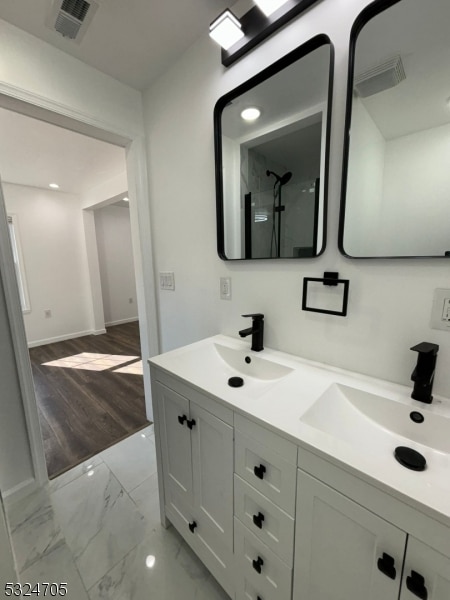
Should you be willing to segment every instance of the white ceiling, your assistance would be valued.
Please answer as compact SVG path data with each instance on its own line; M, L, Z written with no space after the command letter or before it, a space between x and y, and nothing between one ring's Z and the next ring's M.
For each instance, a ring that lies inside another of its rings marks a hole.
M143 90L202 35L208 30L209 25L230 3L225 0L98 0L99 8L80 43L65 38L45 25L46 16L54 0L0 0L0 18L24 30L120 81L137 89Z
M81 194L105 182L126 170L125 149L56 126L51 124L0 108L0 176L3 182L12 183L48 189L49 182L58 183L62 192Z

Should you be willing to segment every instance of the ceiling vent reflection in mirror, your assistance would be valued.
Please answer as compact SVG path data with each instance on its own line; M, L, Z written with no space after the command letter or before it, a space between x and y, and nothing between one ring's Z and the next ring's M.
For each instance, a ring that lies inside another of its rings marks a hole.
M386 90L396 86L406 79L406 76L401 56L397 55L359 74L355 78L355 82L354 89L358 96L365 98Z
M46 25L66 38L79 43L84 35L94 15L98 8L97 2L82 0L55 0L52 5L46 20Z

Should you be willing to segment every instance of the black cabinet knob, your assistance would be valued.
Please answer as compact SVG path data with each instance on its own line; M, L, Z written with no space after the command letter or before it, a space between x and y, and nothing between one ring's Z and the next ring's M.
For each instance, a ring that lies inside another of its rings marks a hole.
M252 563L253 568L260 574L261 574L261 567L263 566L264 562L262 558L258 556L257 560L253 560Z
M255 466L254 468L254 472L255 476L262 480L266 471L266 467L264 465L260 464L259 466Z
M383 553L382 557L378 559L377 565L379 570L388 577L395 580L396 576L395 562L393 557L392 557L386 553Z
M178 418L178 422L182 425L187 421L187 417L186 415L182 415L180 416L179 414Z
M406 586L408 590L422 600L428 600L428 592L425 586L425 582L424 577L417 572L411 569L411 575L406 578Z
M193 522L190 522L188 526L192 534L193 533L194 533L195 528L197 527L197 523L195 521L191 521Z
M260 529L262 529L262 522L263 522L265 518L263 514L260 512L259 511L257 515L253 515L253 523Z
M186 422L189 429L192 430L192 428L196 425L196 421L193 419L189 420L186 421L188 422Z

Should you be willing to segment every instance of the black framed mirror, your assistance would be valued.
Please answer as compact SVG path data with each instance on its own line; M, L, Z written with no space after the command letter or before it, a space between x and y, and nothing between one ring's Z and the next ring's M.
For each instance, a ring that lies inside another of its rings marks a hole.
M379 0L369 5L357 18L351 33L343 178L339 238L339 251L351 258L399 258L450 257L450 220L448 216L450 188L450 4L447 0Z
M224 260L292 258L314 258L324 251L326 239L328 156L333 70L333 48L327 35L319 35L307 42L218 100L214 112L218 254ZM245 109L255 109L252 120L245 120Z

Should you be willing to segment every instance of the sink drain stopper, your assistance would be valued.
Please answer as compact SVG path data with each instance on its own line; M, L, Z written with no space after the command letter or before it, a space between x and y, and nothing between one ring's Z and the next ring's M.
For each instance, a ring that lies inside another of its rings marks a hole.
M240 377L236 376L228 379L228 384L229 386L237 388L238 387L242 387L244 384L244 380Z
M403 446L400 446L395 449L394 455L397 461L403 466L409 469L417 471L422 471L426 469L426 460L424 456L411 448Z

